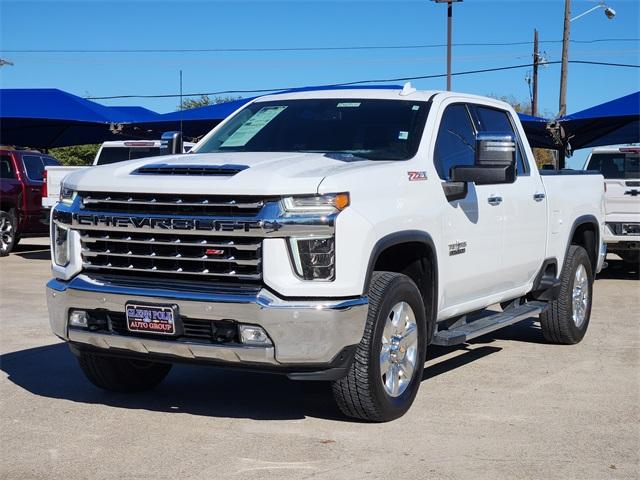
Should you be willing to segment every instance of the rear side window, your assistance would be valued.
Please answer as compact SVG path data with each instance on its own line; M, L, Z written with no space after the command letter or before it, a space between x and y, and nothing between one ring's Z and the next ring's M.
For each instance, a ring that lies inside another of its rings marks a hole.
M469 113L465 104L455 104L447 107L442 117L436 141L434 156L434 161L437 172L441 179L446 180L450 179L451 168L457 166L472 166L475 161L475 134Z
M640 179L640 154L634 153L621 153L596 153L591 156L587 169L599 171L606 179Z
M0 178L5 179L15 179L15 173L10 155L0 155Z
M521 145L518 136L515 131L508 112L502 110L476 105L475 109L477 117L478 131L483 132L488 132L511 133L517 144L516 155L517 170L518 175L524 175L527 171L523 158Z
M27 176L30 180L37 181L43 181L44 164L45 165L43 158L41 156L31 155L22 155L22 160Z
M133 148L125 147L104 147L101 151L96 163L96 165L100 165L111 164L129 160L156 156L160 155L160 147L137 147Z

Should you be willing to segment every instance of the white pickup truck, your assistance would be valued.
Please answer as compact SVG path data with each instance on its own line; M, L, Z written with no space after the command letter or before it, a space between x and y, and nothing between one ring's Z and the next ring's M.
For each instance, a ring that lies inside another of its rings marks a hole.
M89 381L106 390L135 391L153 388L167 375L173 363L183 361L285 374L293 380L331 380L337 404L346 415L372 421L388 421L406 413L418 393L428 345L455 345L539 314L542 333L551 343L574 344L583 339L590 320L593 278L603 265L604 190L602 176L585 172L539 174L519 119L509 104L487 98L449 92L417 91L408 85L403 88L312 91L265 96L252 101L211 131L187 157L169 156L137 160L75 172L65 179L60 201L52 215L53 278L46 287L51 327L56 335L69 343Z
M106 165L135 159L144 158L161 155L161 140L128 140L124 141L105 141L100 147L93 161L92 166ZM49 166L45 167L44 182L45 188L43 189L42 204L44 208L50 209L58 202L60 193L60 187L64 178L73 171L89 168L88 166ZM184 142L184 153L189 152L195 143Z
M619 255L623 261L635 266L640 266L640 146L609 146L594 148L586 162L584 169L600 172L604 176L605 186L605 201L606 221L604 237L608 252Z

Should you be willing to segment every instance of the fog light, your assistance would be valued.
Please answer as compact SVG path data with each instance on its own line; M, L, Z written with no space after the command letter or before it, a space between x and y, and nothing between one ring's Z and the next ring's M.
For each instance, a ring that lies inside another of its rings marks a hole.
M258 326L246 325L239 325L240 335L240 339L243 344L252 345L271 345L272 343L266 333L262 328Z
M87 328L89 319L88 313L86 311L78 310L74 310L70 313L69 320L69 325L73 327L83 328Z

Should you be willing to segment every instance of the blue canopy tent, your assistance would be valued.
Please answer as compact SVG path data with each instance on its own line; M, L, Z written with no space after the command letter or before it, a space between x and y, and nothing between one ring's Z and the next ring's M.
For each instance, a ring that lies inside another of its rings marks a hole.
M557 120L561 129L559 135L568 151L598 146L640 142L640 91L610 101L569 115L564 116Z
M17 145L38 148L46 148L93 143L116 139L133 139L143 137L144 133L131 124L139 122L151 121L160 115L142 107L107 107L57 89L0 89L0 144ZM122 133L116 134L119 129Z

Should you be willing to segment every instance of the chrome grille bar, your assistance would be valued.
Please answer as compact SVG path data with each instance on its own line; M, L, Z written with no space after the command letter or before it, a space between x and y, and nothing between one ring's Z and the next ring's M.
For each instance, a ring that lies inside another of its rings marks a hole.
M170 274L180 274L233 278L244 280L261 280L261 274L239 274L234 271L226 272L210 272L207 268L200 271L186 271L181 268L173 269L160 269L153 267L149 269L145 268L137 268L132 265L125 267L114 266L110 264L104 265L90 263L85 261L82 268L89 269L125 271L131 271L151 273Z
M234 263L238 265L256 266L260 264L260 259L236 259L232 257L228 258L211 258L207 256L195 257L190 257L177 254L172 256L168 255L158 255L152 252L151 254L147 255L134 254L130 252L124 253L115 253L108 251L97 251L84 248L81 250L84 257L96 257L100 256L115 257L137 258L148 259L169 260L194 261L220 263Z
M181 237L174 240L167 240L157 239L156 237L136 238L130 236L120 237L114 237L110 234L106 235L91 235L84 233L81 236L81 242L94 243L100 241L106 241L111 242L156 245L183 246L205 247L224 248L230 248L242 251L257 251L261 246L261 241L249 243L238 243L232 240L216 242L215 237L198 241L184 240Z
M226 202L212 202L205 199L199 202L191 202L178 199L174 201L158 201L154 198L147 201L137 200L133 198L121 199L113 199L109 197L96 199L90 197L83 197L82 202L84 205L107 204L141 205L154 206L152 205L163 206L176 206L199 207L232 207L240 209L253 209L260 208L265 204L262 202L237 202L233 200Z

